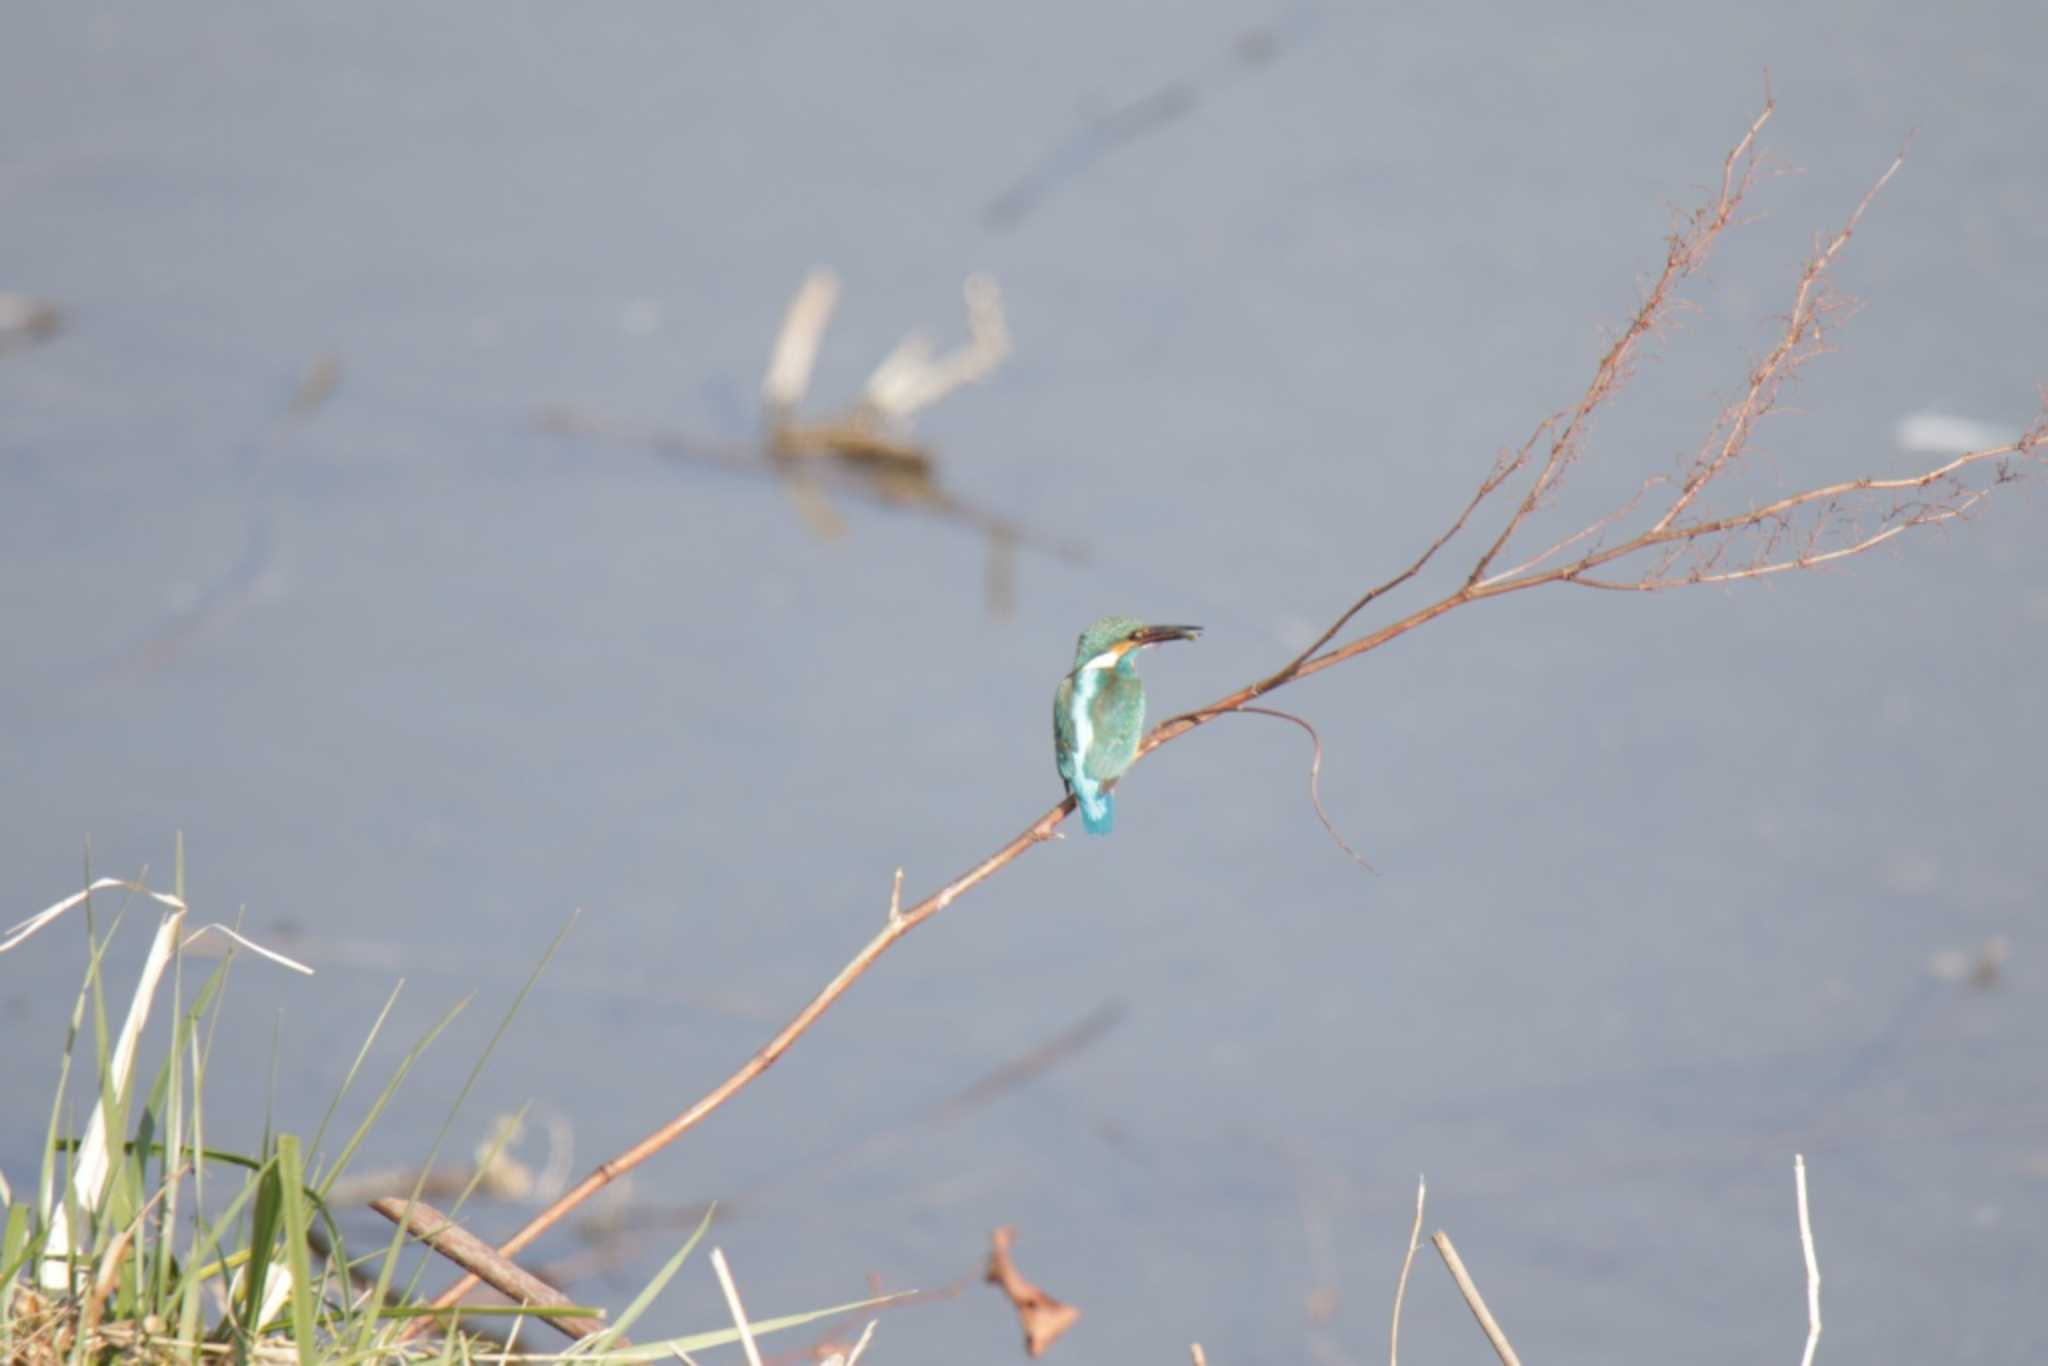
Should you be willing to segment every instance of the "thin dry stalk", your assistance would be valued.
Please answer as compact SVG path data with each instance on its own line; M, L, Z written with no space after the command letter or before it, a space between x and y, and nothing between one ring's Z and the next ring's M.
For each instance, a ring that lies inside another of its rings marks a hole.
M158 1204L190 1170L190 1163L179 1166L161 1185L104 1251L80 1317L78 1337L81 1342L92 1342L108 1301L116 1289L120 1270L145 1222Z
M721 1248L714 1247L710 1259L750 1366L762 1366L762 1358L725 1257Z
M1799 1229L1806 1271L1807 1302L1809 1329L1800 1366L1811 1366L1822 1330L1819 1296L1821 1279L1809 1216L1806 1171L1803 1154L1795 1154L1795 1183Z
M1390 1366L1398 1366L1398 1342L1405 1295L1413 1263L1418 1250L1421 1226L1423 1222L1426 1193L1426 1179L1419 1176L1416 1200L1416 1209L1410 1237L1397 1283L1390 1326Z
M1432 1239L1472 1313L1504 1366L1519 1366L1519 1359L1489 1309L1446 1232L1439 1230Z
M1672 498L1647 526L1631 534L1619 530L1658 481L1557 544L1504 571L1493 568L1581 452L1591 419L1628 379L1642 342L1675 306L1677 286L1701 267L1754 184L1758 136L1774 110L1767 90L1764 106L1724 159L1719 187L1668 239L1663 269L1619 337L1602 356L1582 396L1568 409L1539 423L1521 447L1497 460L1465 506L1405 569L1360 596L1308 647L1276 672L1156 727L1140 745L1140 757L1281 687L1369 653L1462 606L1552 584L1643 592L1760 578L1792 569L1808 569L1862 554L1907 531L1963 518L1996 488L2017 478L2014 462L2035 459L2048 435L2048 395L2043 417L2014 442L1959 454L1943 464L1893 477L1865 477L1807 489L1745 511L1697 516L1700 497L1736 462L1787 377L1820 352L1820 326L1829 311L1824 282L1874 196L1899 168L1895 161L1856 207L1844 227L1824 242L1799 275L1792 312L1772 349L1750 371L1743 396L1719 419ZM797 1014L723 1082L645 1138L600 1166L522 1228L501 1250L508 1256L522 1249L600 1189L689 1131L770 1067L897 941L1031 849L1051 839L1074 805L1068 796L972 868L889 920ZM1366 608L1417 578L1495 493L1533 468L1528 488L1455 590L1343 644L1333 643ZM467 1277L435 1301L446 1308L476 1283ZM1578 558L1553 562L1577 548Z
M369 1201L369 1208L402 1227L421 1242L515 1302L544 1307L568 1306L575 1302L558 1289L521 1268L431 1205L390 1197ZM603 1322L588 1317L547 1315L546 1322L574 1340L602 1331Z

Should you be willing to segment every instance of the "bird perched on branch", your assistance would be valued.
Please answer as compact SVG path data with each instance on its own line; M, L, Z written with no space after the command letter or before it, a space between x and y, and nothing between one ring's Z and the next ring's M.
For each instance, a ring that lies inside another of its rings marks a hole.
M1144 647L1170 641L1195 639L1200 627L1173 625L1149 625L1132 618L1112 616L1095 621L1078 638L1074 667L1057 688L1054 713L1056 760L1059 772L1075 799L1086 830L1092 834L1108 834L1113 827L1113 801L1109 789L1134 760L1143 734L1145 703L1144 687L1134 668L1135 654Z

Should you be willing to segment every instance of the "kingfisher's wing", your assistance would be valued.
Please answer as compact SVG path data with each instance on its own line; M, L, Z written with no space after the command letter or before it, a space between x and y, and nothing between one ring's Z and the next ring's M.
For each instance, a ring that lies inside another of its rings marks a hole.
M1133 762L1144 729L1145 699L1142 683L1135 678L1120 677L1113 672L1099 684L1090 704L1091 745L1085 760L1086 775L1097 782L1106 783L1118 778Z
M1056 764L1061 777L1071 785L1075 750L1072 716L1073 681L1070 675L1061 681L1056 691L1053 714Z

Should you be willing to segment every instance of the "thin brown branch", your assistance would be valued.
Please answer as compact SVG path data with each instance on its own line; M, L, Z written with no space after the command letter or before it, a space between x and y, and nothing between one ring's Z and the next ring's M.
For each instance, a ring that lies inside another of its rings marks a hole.
M1653 488L1664 482L1661 477L1648 480L1625 502L1599 518L1511 568L1499 571L1474 586L1482 588L1529 574L1576 544L1599 537L1612 526L1630 515ZM1599 548L1596 540L1595 554Z
M1909 530L1960 517L1998 485L2014 477L2006 458L2036 458L2048 436L2048 415L2013 444L1968 453L1916 474L1886 479L1858 479L1798 492L1742 514L1686 520L1695 501L1738 457L1783 380L1817 351L1818 325L1826 310L1819 281L1847 243L1871 199L1899 168L1896 160L1805 268L1785 330L1769 355L1750 371L1746 394L1722 417L1672 502L1649 528L1610 545L1597 539L1634 508L1633 501L1509 571L1488 572L1579 451L1590 419L1624 382L1637 347L1671 305L1675 286L1699 268L1753 183L1757 167L1756 140L1774 108L1767 86L1765 105L1724 160L1719 190L1669 238L1663 271L1618 339L1604 354L1583 396L1561 419L1546 419L1518 451L1498 459L1465 507L1407 568L1360 596L1307 648L1273 673L1159 725L1141 742L1140 757L1276 689L1380 648L1461 606L1552 584L1645 591L1749 578L1851 558ZM1037 845L1052 839L1074 804L1069 797L1045 811L999 849L906 910L895 895L887 922L806 1005L727 1078L642 1140L604 1163L535 1217L500 1249L508 1258L526 1247L598 1191L698 1125L775 1063L900 939ZM1496 490L1532 464L1547 438L1548 444L1530 488L1458 589L1331 649L1331 643L1370 605L1418 576ZM1930 499L1898 503L1877 514L1876 527L1835 542L1829 535L1845 501L1931 489ZM1630 579L1595 573L1639 554L1652 557L1647 573ZM444 1292L435 1305L451 1306L478 1282L474 1273ZM1798 550L1783 544L1802 514L1813 519ZM1555 565L1548 561L1590 540L1595 543L1576 559ZM1994 467L1989 484L1966 484L1964 475ZM1762 537L1744 552L1747 535Z
M1523 465L1534 445L1556 420L1554 415L1545 418L1515 455L1500 459L1461 512L1441 534L1430 543L1415 561L1391 578L1369 590L1348 608L1319 636L1278 671L1265 681L1269 689L1292 679L1298 669L1332 640L1366 607L1416 577L1445 545L1463 530L1473 513Z
M545 1307L563 1307L574 1303L567 1295L511 1262L508 1255L500 1253L431 1206L394 1197L382 1197L369 1202L369 1208L402 1227L433 1250L465 1269L472 1285L481 1280L517 1303ZM579 1315L547 1315L545 1321L574 1340L603 1330L602 1321Z
M1872 202L1905 163L1902 150L1854 208L1844 226L1806 263L1797 286L1792 310L1776 345L1752 371L1746 393L1718 422L1719 449L1695 461L1681 492L1652 529L1661 532L1670 527L1710 482L1720 475L1744 450L1757 422L1772 408L1787 375L1822 348L1822 321L1828 307L1822 279L1851 238Z
M1519 1366L1519 1360L1504 1333L1494 1318L1446 1232L1439 1230L1432 1239L1472 1313L1504 1366Z
M2014 458L2035 458L2044 438L2037 429L2008 444L1965 453L1920 473L1894 478L1861 478L1801 491L1741 513L1651 529L1620 545L1596 552L1546 575L1540 581L1563 579L1584 587L1654 592L1682 586L1757 578L1791 569L1811 568L1866 552L1908 530L1964 517L1996 487L2017 477L2006 465ZM1654 547L1720 556L1742 535L1760 531L1768 537L1749 561L1732 569L1717 569L1717 560L1705 559L1689 573L1668 573L1677 556L1636 577L1618 580L1595 577L1590 571ZM1930 499L1889 503L1876 509L1877 526L1829 547L1824 544L1830 523L1852 527L1843 504L1866 494L1936 490ZM1781 554L1784 536L1798 514L1817 516L1804 545L1795 553ZM1989 480L1982 484L1965 483L1961 476L1974 473Z
M1309 773L1309 792L1315 813L1329 837L1347 857L1369 872L1377 872L1339 833L1328 815L1320 796L1319 782L1323 751L1321 738L1316 728L1302 717L1279 709L1254 706L1245 706L1237 709L1238 714L1265 716L1289 722L1304 731L1310 739L1313 749Z
M1753 184L1757 165L1756 140L1775 110L1767 87L1764 105L1746 132L1724 159L1720 190L1712 201L1698 210L1668 239L1665 265L1627 325L1601 359L1588 386L1551 443L1547 456L1525 497L1465 580L1470 587L1487 577L1487 571L1579 453L1590 416L1625 382L1638 344L1655 329L1670 304L1675 287L1701 267Z
M1070 796L1041 816L1025 830L979 864L887 923L798 1014L734 1073L691 1106L633 1146L604 1163L533 1218L498 1250L504 1257L514 1256L599 1190L649 1158L702 1121L775 1063L895 942L1035 845L1046 841L1074 806ZM482 1279L473 1270L433 1302L442 1309L455 1304Z

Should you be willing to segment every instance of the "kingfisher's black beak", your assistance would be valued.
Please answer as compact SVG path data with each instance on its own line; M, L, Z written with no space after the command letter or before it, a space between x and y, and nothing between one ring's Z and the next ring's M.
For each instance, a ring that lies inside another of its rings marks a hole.
M1147 625L1135 632L1131 638L1135 646L1147 646L1172 641L1195 640L1203 628L1190 625Z

